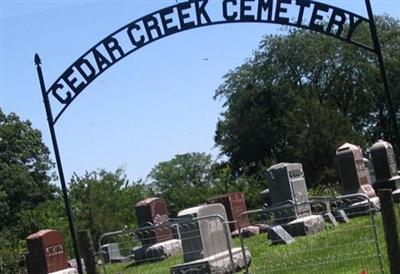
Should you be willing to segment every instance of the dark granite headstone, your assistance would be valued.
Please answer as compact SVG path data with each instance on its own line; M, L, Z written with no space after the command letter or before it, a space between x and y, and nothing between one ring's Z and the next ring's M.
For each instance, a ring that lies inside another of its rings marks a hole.
M208 204L217 203L221 203L225 208L228 219L229 222L240 221L240 227L242 228L246 227L250 225L249 220L247 215L245 215L239 220L240 215L247 210L244 194L240 192L234 192L225 194L213 197L208 199L207 202ZM239 223L235 222L229 224L231 233L236 230L239 229Z
M137 203L135 206L136 215L138 219L139 226L143 227L148 226L157 226L169 221L168 212L167 206L163 198L152 197L154 198L148 198ZM161 226L158 228L153 228L148 230L142 231L139 236L140 237L143 245L146 246L151 245L162 242L172 239L172 235L171 228L167 226Z
M373 185L373 184L376 180L374 167L372 162L368 159L367 158L363 158L364 164L368 171L370 179L370 184Z
M375 192L371 185L368 168L367 170L364 163L363 156L361 148L352 144L346 143L339 148L336 152L336 160L337 164L342 185L342 194L344 195L360 193L366 194L370 198L376 197Z
M347 215L344 210L337 210L335 213L335 217L338 221L342 223L346 223L350 222L350 221Z
M400 187L400 178L398 172L394 151L392 146L390 143L380 140L373 145L370 150L372 161L374 167L376 180L372 183L375 190L379 189L388 188L395 190Z
M301 163L280 163L270 167L267 172L267 177L272 206L278 205L290 201L294 203L294 204L291 208L274 212L278 224L279 223L285 223L300 217L311 215L311 209L308 203L308 193L303 171Z
M69 268L68 264L66 251L64 243L63 235L59 231L51 230L42 230L38 232L33 234L32 234L26 238L27 248L28 248L27 263L28 274L45 274L62 270Z

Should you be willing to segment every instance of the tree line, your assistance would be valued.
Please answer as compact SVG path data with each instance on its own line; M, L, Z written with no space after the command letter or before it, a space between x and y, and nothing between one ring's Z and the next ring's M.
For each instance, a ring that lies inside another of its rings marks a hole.
M69 192L74 218L78 230L89 229L95 240L103 233L120 229L125 226L134 227L138 224L133 209L135 203L149 196L161 196L167 201L171 216L175 216L180 210L202 203L211 196L232 191L241 191L245 193L249 208L259 208L261 204L260 192L267 187L265 172L270 165L280 162L299 162L303 164L308 186L312 191L335 193L338 179L334 161L335 150L345 142L352 142L366 148L378 139L390 141L399 151L389 121L387 105L375 56L366 51L322 35L303 30L288 29L281 34L265 36L254 54L240 66L228 72L217 89L214 98L223 102L223 109L216 127L214 140L227 160L217 162L207 153L191 152L175 156L168 161L158 163L146 178L136 181L129 181L123 169L112 171L101 169L71 176L69 184ZM19 273L22 267L18 264L20 256L24 251L26 236L41 229L54 228L63 232L70 250L71 244L61 191L54 183L57 179L49 150L43 142L41 132L33 128L29 121L23 121L14 113L6 114L0 111L0 273ZM397 112L400 101L400 23L398 19L380 15L376 20L393 98ZM356 34L359 40L371 43L368 28Z

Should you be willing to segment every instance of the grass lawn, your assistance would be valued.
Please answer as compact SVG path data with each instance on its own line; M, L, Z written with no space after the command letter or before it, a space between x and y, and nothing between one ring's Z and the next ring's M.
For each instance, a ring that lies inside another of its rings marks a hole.
M249 248L252 258L250 269L250 273L254 274L259 273L302 273L306 274L313 273L330 274L349 273L360 274L365 269L368 274L373 273L381 273L376 251L376 246L371 225L371 220L370 216L352 218L349 224L342 224L337 227L327 225L326 230L313 236L303 237L297 237L295 242L289 245L272 245L268 239L266 234L262 234L252 237L244 239L245 246ZM168 273L171 266L173 266L182 262L182 256L176 256L160 262L145 264L136 266L128 263L108 265L105 269L101 267L101 273L104 274ZM375 218L378 232L378 241L384 267L384 273L389 273L387 260L380 214L376 214ZM234 245L240 247L240 240L235 238Z

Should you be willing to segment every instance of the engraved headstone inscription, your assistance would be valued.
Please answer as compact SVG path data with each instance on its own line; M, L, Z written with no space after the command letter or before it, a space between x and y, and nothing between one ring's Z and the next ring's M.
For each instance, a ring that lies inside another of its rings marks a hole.
M58 231L52 230L46 229L48 230L42 230L30 235L26 238L26 242L28 250L27 259L27 264L28 274L45 274L69 269L69 272L72 272L68 265L66 249L64 243L63 235Z
M371 147L370 152L375 172L375 176L376 180L372 183L375 190L385 188L390 188L393 190L400 188L400 178L398 172L395 155L393 148L391 144L382 140L380 140Z
M232 223L229 224L230 230L232 232L239 229L239 224L241 228L246 227L250 225L247 215L242 216L244 217L239 218L241 214L247 210L245 198L244 194L241 192L233 192L213 197L208 199L206 202L210 204L215 203L221 203L225 208L228 220L228 221Z

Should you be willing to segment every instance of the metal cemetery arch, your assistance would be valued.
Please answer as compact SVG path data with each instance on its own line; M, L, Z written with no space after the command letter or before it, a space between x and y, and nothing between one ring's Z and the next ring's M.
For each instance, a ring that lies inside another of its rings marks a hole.
M76 237L59 150L54 127L61 116L68 107L85 88L101 74L124 57L149 44L160 39L179 32L200 27L230 23L271 23L297 27L307 29L324 34L349 43L374 53L377 55L393 127L396 133L396 141L400 142L395 113L392 101L373 15L370 0L365 0L368 18L359 15L330 5L311 0L222 0L213 2L219 9L219 14L208 14L208 8L209 0L189 0L162 9L147 15L122 27L102 40L76 60L47 90L44 82L39 55L35 54L35 61L50 131L66 208L74 250L77 258L78 272L83 274L79 251L76 241ZM369 24L373 43L372 47L361 43L354 38L353 34L361 24ZM59 110L54 116L50 105L49 94L58 105ZM297 9L297 18L288 18L288 7ZM305 20L305 11L311 13L310 19ZM329 17L326 22L323 17ZM323 20L327 24L320 24Z

